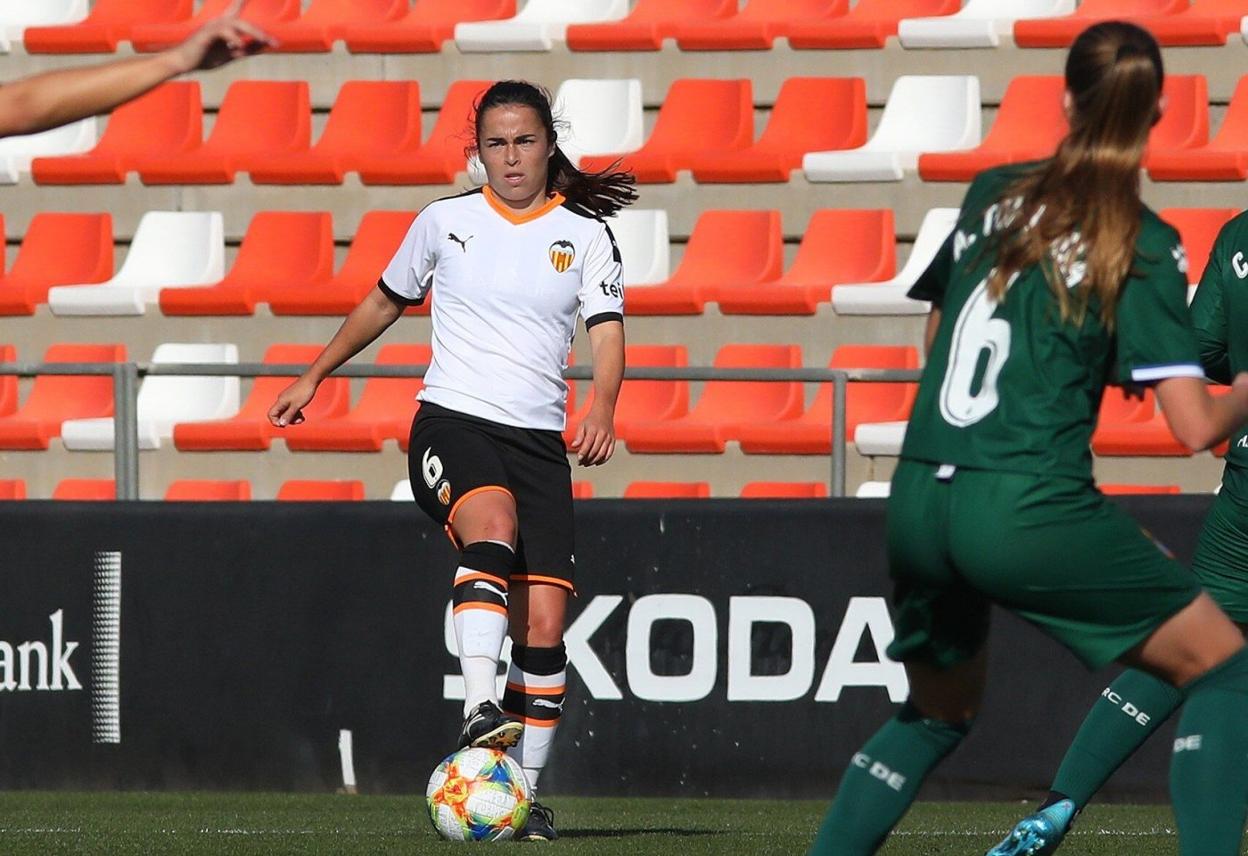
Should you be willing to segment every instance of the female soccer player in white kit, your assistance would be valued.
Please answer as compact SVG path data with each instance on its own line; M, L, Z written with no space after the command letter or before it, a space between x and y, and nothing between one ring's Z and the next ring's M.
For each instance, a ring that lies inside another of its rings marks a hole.
M567 389L563 377L579 312L587 329L593 357L594 401L571 446L583 466L604 464L614 452L614 410L624 367L623 301L620 254L604 219L636 199L631 174L582 174L559 149L548 93L525 82L501 81L483 94L474 119L476 148L488 178L485 187L429 204L415 219L403 243L372 292L357 306L307 372L279 395L268 416L276 427L299 423L321 380L374 340L410 306L422 303L432 290L432 360L411 434L409 467L414 495L423 510L443 525L462 553L453 585L454 624L466 694L460 745L511 749L534 787L546 762L564 701L566 654L562 637L568 593L573 591L574 552L570 469L563 440ZM536 804L520 840L550 840L556 837L551 811ZM510 629L513 659L501 705L495 688L500 651Z

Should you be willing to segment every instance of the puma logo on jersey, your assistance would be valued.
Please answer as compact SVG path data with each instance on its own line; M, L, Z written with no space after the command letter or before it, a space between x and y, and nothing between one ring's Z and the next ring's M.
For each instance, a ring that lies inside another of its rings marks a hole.
M473 589L483 590L495 595L503 601L505 606L508 601L508 593L504 590L490 583L479 580L474 582Z
M1245 261L1243 252L1237 252L1232 259L1232 266L1238 278L1243 279L1248 278L1248 265Z
M549 708L561 712L562 710L562 703L558 703L542 698L535 698L531 700L534 706Z
M448 239L449 239L459 244L464 252L466 253L467 246L466 248L467 241L471 240L475 236L471 235L465 239L461 239L453 233L448 233Z

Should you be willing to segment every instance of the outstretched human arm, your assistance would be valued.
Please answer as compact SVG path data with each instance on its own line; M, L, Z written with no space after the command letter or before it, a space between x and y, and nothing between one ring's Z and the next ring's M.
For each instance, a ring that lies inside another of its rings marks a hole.
M1201 451L1215 446L1248 422L1248 373L1240 373L1234 379L1229 393L1215 397L1210 394L1204 379L1188 377L1174 377L1156 383L1156 394L1171 431L1177 440L1194 451Z
M588 331L592 353L593 367L594 401L569 448L578 454L578 463L584 466L602 465L612 457L615 448L614 415L625 366L624 326L621 320L610 320L595 324Z

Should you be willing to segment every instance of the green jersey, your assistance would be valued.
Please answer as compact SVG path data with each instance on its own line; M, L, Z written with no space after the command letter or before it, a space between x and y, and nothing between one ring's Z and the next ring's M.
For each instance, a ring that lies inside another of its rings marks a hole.
M1081 323L1061 320L1059 303L1038 264L1017 274L1000 303L989 295L986 282L995 262L994 236L1017 211L1017 201L1001 199L1007 186L1028 164L987 170L973 180L955 228L909 296L930 301L942 311L902 450L902 458L971 468L1091 479L1090 441L1106 383L1146 385L1177 376L1204 377L1186 304L1186 260L1177 232L1144 207L1132 271L1120 292L1113 333L1104 326L1094 299ZM1078 287L1084 275L1084 253L1077 234L1053 245L1050 259L1069 289Z

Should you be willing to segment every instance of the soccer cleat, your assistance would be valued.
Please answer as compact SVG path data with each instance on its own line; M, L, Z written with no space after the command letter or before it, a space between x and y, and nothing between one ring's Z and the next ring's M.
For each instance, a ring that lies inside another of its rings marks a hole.
M1076 812L1075 804L1070 799L1064 799L1021 820L1004 840L989 851L985 856L1048 856L1056 851L1070 827Z
M493 702L487 700L479 704L470 711L464 722L459 739L458 748L487 748L503 751L517 744L524 729L524 723L505 713Z
M558 838L554 825L554 814L553 810L533 800L530 809L530 813L525 826L517 836L517 841L552 841Z

